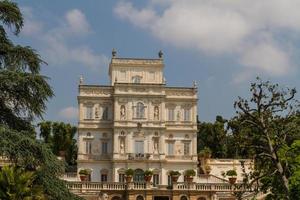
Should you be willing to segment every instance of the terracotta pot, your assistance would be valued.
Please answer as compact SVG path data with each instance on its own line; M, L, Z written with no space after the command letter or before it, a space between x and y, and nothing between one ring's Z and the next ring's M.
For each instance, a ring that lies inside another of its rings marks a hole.
M231 184L235 184L235 183L237 179L236 177L230 177L228 178L230 183Z
M87 181L87 177L88 179L87 175L80 174L80 180L83 181Z
M186 176L186 180L188 183L192 183L193 181L193 177L192 176L188 176L187 178Z
M180 176L172 176L171 179L172 177L172 182L177 182L179 177Z
M150 182L152 177L153 176L144 176L144 179L146 182Z
M127 184L128 183L132 182L132 176L127 176L125 177L126 179Z

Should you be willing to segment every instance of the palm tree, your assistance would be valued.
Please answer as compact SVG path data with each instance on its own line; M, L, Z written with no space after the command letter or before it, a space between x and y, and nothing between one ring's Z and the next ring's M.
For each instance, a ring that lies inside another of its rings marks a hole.
M38 186L34 185L35 176L33 172L26 171L22 168L14 166L4 166L0 171L0 199L7 200L41 200L45 199L42 188Z

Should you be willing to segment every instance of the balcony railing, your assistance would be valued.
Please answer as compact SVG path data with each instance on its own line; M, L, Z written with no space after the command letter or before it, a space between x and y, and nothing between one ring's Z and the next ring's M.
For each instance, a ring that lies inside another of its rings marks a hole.
M128 156L128 160L148 160L151 156L151 154L149 153L129 153Z
M89 154L78 154L78 160L102 160L111 159L111 156L108 154L99 155Z
M98 192L102 190L127 190L125 189L132 190L154 190L152 189L159 190L181 190L200 191L223 192L230 192L240 190L246 191L245 190L244 188L236 189L237 187L228 183L220 183L216 184L208 183L175 183L171 186L163 185L159 185L153 186L152 184L148 183L141 182L121 183L109 183L89 182L66 182L67 186L69 190L75 193L92 192Z

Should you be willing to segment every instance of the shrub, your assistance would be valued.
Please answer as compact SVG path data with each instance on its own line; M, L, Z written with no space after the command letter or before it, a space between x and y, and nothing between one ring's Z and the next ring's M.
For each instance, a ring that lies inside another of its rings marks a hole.
M170 173L170 176L180 176L182 174L178 171L172 171L174 170L170 171L169 175Z
M90 170L86 169L81 169L79 172L80 175L89 175L91 173Z
M189 169L185 171L185 176L187 176L192 177L196 175L196 173L193 169Z
M237 172L234 170L228 170L226 173L227 176L237 176Z
M145 170L144 175L147 176L152 176L153 174L154 173L150 170Z
M128 176L133 176L134 172L134 170L130 168L129 168L125 171L125 175Z

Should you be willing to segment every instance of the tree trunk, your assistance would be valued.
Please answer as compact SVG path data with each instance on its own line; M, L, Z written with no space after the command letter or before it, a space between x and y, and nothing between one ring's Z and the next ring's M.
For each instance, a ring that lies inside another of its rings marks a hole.
M268 134L267 132L266 134L268 141L269 148L274 162L276 163L276 167L278 171L279 172L283 182L285 188L286 198L289 199L289 187L288 180L284 172L284 170L281 163L280 162L280 161L277 156L277 155L274 151L274 149Z

